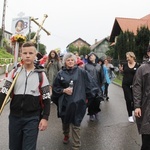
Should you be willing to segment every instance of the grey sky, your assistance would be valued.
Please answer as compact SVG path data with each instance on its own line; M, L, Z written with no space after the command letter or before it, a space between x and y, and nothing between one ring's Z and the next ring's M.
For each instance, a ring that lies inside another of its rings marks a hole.
M41 37L41 41L47 48L48 54L51 49L60 48L63 52L67 45L73 41L80 37L81 38L90 44L94 44L95 39L100 40L110 35L114 23L115 17L134 18L141 18L149 14L150 14L150 0L104 0L106 1L98 0L40 0L7 0L5 27L6 30L11 32L11 28L12 18L17 18L20 12L24 12L26 16L31 16L35 18L39 18L38 22L41 22L44 14L49 15L44 24L44 27L52 34L49 36L43 31L40 32ZM3 2L5 0L0 0L0 18L2 18ZM32 22L32 31L37 31L38 27ZM0 19L0 27L2 23L2 19Z

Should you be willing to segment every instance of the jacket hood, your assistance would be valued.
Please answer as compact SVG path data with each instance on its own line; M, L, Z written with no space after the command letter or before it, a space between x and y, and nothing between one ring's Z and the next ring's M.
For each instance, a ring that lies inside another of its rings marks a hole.
M95 63L99 62L98 61L98 57L94 52L90 52L88 55L88 58L87 59L88 63L93 63L89 60L91 59L89 59L92 54L95 55L96 59L95 58Z

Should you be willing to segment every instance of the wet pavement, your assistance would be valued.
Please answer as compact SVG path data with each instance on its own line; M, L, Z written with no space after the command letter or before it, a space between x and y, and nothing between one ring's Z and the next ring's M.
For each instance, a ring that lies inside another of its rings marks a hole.
M103 110L99 113L98 120L97 120L93 122L89 121L89 116L85 115L85 116L81 125L81 139L82 145L80 149L81 150L140 150L141 140L140 136L137 131L137 128L135 123L129 123L127 118L128 118L124 99L122 90L123 89L118 86L113 84L111 84L109 88L109 95L110 99L107 103L107 101L101 102L101 110ZM70 142L66 145L62 143L63 137L61 126L61 121L57 116L56 108L55 104L51 104L51 114L49 120L49 125L47 130L45 131L40 131L39 134L37 145L37 150L71 150L71 139L70 137ZM0 141L0 150L8 150L8 121L9 107L9 103L5 108L1 116L0 117L1 128Z

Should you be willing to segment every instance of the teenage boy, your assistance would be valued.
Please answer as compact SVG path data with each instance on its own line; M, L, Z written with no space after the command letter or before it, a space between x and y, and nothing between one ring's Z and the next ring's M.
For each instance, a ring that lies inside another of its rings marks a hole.
M12 150L36 150L36 146L38 134L38 130L43 131L47 128L48 124L48 119L50 112L50 98L49 83L44 72L41 71L43 70L36 69L34 65L34 61L36 60L36 48L33 42L27 42L22 45L21 52L21 56L23 64L22 65L21 70L14 86L11 103L10 103L9 126L9 149ZM15 77L17 70L13 69L10 73L0 93L0 108L6 95ZM40 73L41 75L42 81L40 81Z

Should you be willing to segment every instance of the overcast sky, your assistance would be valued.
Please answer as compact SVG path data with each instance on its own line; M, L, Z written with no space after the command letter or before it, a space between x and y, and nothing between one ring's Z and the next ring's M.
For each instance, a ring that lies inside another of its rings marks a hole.
M47 52L49 53L49 51L56 48L60 48L63 52L66 48L66 46L78 38L81 38L91 45L94 44L95 39L100 40L110 35L113 27L114 21L116 17L131 18L141 18L149 14L150 14L150 0L7 0L6 14L5 23L5 29L11 33L11 26L13 18L19 18L18 14L22 11L25 15L23 16L31 16L35 18L39 18L37 21L40 23L43 18L43 15L47 13L48 17L45 21L44 26L51 34L49 37L44 31L40 31L41 38L40 42L44 44L47 48ZM2 16L3 4L4 0L0 0L0 27L2 23ZM31 25L32 27L32 31L37 31L38 28L33 21Z

